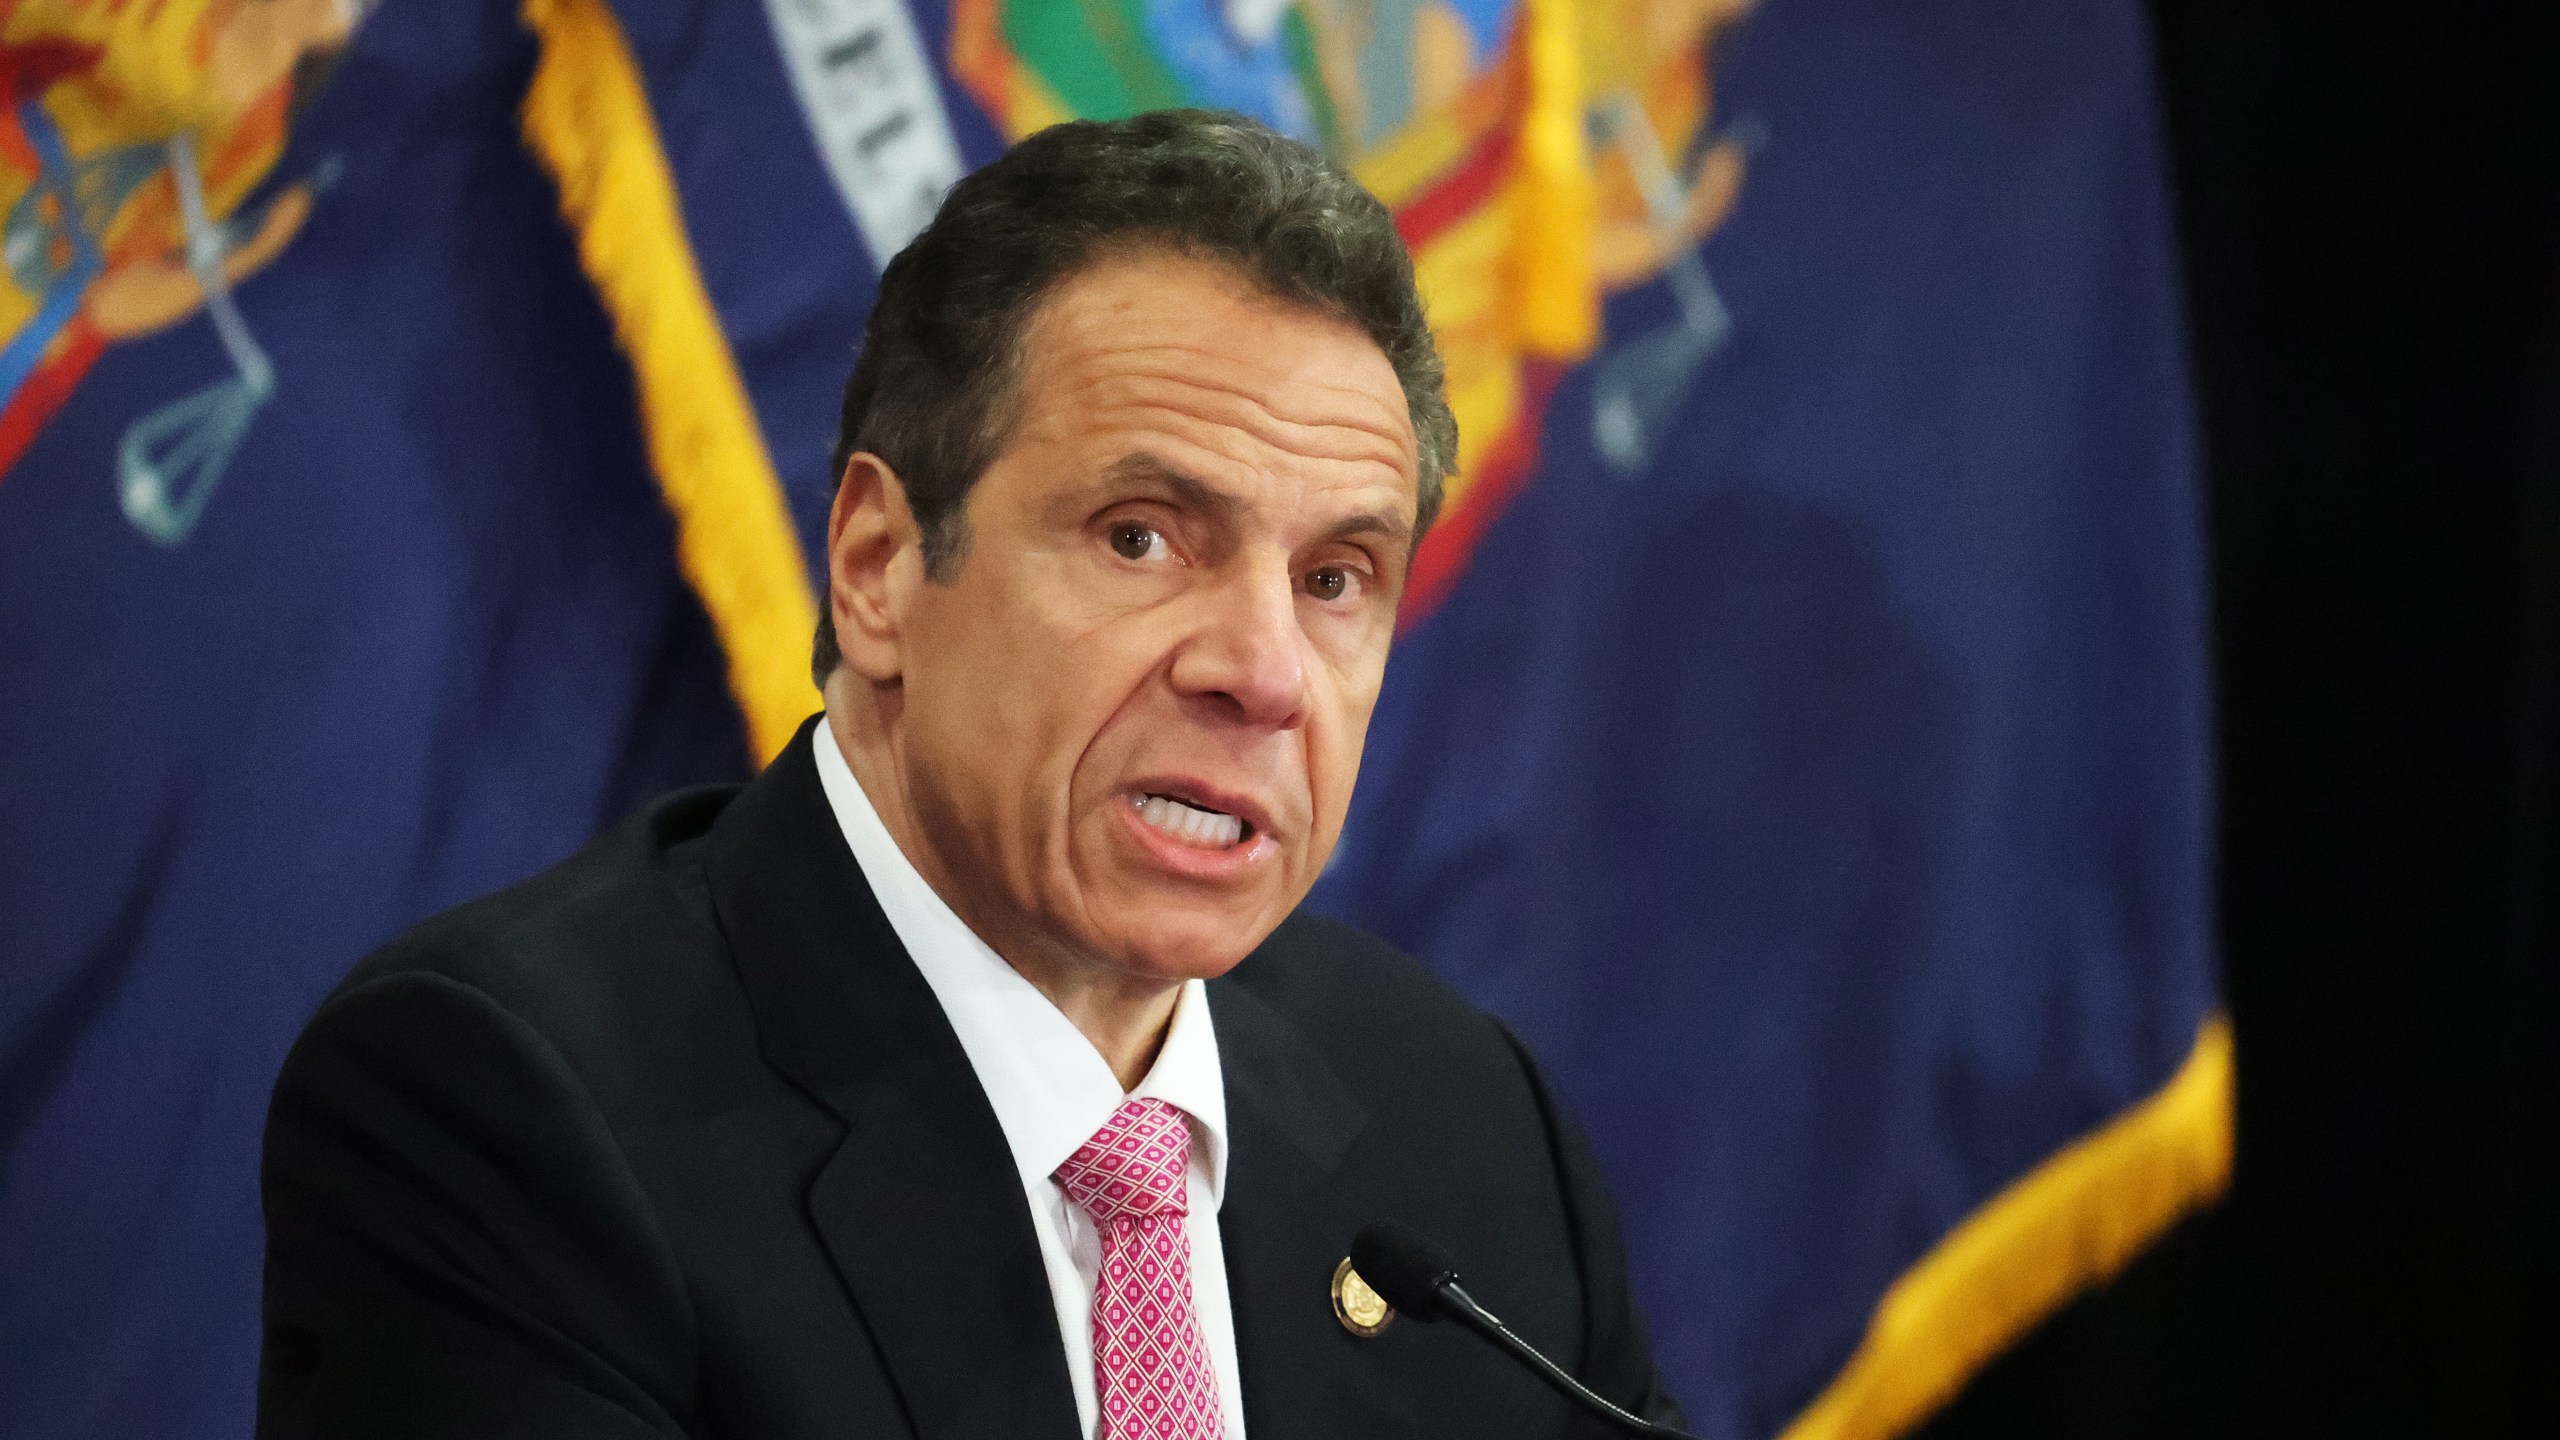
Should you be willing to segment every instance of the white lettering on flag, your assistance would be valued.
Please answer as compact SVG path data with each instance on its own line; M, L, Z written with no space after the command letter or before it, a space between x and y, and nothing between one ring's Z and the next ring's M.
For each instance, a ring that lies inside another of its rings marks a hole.
M883 265L929 222L945 191L960 178L964 168L936 80L904 0L766 0L767 15L803 112L842 199L858 225L878 265Z

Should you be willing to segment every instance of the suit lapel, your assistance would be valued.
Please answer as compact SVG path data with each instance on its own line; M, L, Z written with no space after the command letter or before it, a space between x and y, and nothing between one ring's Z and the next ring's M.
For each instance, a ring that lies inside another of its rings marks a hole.
M1072 1440L1079 1428L1049 1287L1016 1169L999 1124L950 1025L871 894L826 802L810 751L811 723L714 824L707 861L713 905L753 1007L764 1058L843 1120L846 1135L808 1189L809 1216L876 1344L920 1440Z
M1385 1348L1349 1334L1332 1314L1331 1279L1358 1227L1378 1217L1352 1213L1333 1174L1367 1116L1322 1057L1290 1021L1231 978L1210 985L1211 1009L1228 1096L1230 1155L1221 1223L1248 1433L1252 1440L1327 1440L1411 1435L1413 1426L1384 1368Z

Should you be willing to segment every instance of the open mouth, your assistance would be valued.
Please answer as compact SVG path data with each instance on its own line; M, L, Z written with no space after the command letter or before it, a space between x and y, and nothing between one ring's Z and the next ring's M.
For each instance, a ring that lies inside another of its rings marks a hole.
M1133 805L1141 822L1175 839L1202 848L1218 850L1232 849L1252 837L1253 827L1241 817L1211 808L1197 801L1162 793L1144 793L1131 796Z

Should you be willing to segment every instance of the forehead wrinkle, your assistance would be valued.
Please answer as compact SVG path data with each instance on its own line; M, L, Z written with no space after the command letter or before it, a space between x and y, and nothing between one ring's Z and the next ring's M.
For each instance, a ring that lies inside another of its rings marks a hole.
M1107 486L1122 484L1155 485L1171 492L1183 505L1228 519L1254 512L1261 508L1251 496L1238 495L1192 474L1148 451L1137 451L1122 457L1103 468L1100 484ZM1346 516L1325 529L1323 538L1339 540L1370 534L1382 534L1394 539L1410 535L1410 523L1391 504L1384 508L1364 510Z
M1385 357L1358 332L1344 328L1340 336L1373 360L1387 383L1385 395L1334 377L1339 372L1260 365L1238 358L1232 350L1171 339L1131 342L1106 334L1094 338L1077 332L1102 328L1058 317L1051 343L1039 347L1040 391L1059 398L1090 391L1155 383L1214 395L1262 423L1236 426L1289 449L1275 432L1341 430L1376 438L1397 455L1396 469L1410 473L1418 442L1401 385ZM1221 370L1246 372L1229 380L1218 375ZM1184 413L1180 405L1161 407Z
M1382 464L1404 479L1413 477L1416 461L1408 424L1385 429L1352 415L1297 420L1278 413L1251 393L1186 377L1104 375L1053 388L1044 407L1062 418L1070 415L1143 426L1154 416L1170 417L1174 433L1194 426L1242 434L1257 442L1301 460Z
M1418 443L1402 375L1372 337L1350 318L1274 295L1247 274L1216 258L1142 245L1133 250L1096 256L1088 265L1064 277L1034 303L1021 328L1016 349L1024 370L1052 368L1076 357L1143 356L1162 351L1181 358L1167 372L1187 378L1201 370L1200 362L1256 368L1287 376L1292 373L1256 363L1266 352L1250 349L1243 355L1207 339L1186 344L1180 334L1186 323L1199 321L1204 310L1228 312L1217 338L1231 339L1238 328L1310 328L1327 334L1387 381L1385 396L1364 394L1361 387L1310 377L1338 397L1366 400L1410 446ZM1180 290L1188 280L1206 280L1211 297L1175 312L1164 311L1168 290ZM1121 293L1113 286L1133 274L1149 282L1145 290ZM1172 332L1131 339L1131 328L1152 328L1151 320Z
M1125 428L1152 432L1185 450L1196 451L1225 465L1234 465L1269 474L1330 472L1340 468L1378 467L1396 481L1411 483L1414 474L1406 453L1380 437L1347 428L1303 431L1289 436L1275 436L1250 427L1210 421L1176 406L1129 406L1122 412L1129 417ZM1208 434L1184 433L1195 428L1206 429ZM1153 416L1171 417L1148 423ZM1141 441L1128 448L1146 448ZM1246 443L1233 442L1240 435Z
M1241 370L1338 401L1352 401L1382 417L1404 417L1401 386L1396 387L1393 404L1356 384L1340 381L1338 367L1279 367L1215 346L1186 344L1175 338L1143 343L1106 343L1088 348L1087 354L1127 360L1136 372L1184 382L1210 384L1223 389L1239 389L1202 378L1219 369ZM1363 337L1348 331L1344 336L1365 359L1372 359L1391 382L1394 378L1391 364Z

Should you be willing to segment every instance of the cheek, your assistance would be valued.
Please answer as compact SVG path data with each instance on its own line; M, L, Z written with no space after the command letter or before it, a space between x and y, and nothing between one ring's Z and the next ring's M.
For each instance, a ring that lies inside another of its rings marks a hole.
M1147 727L1135 713L1153 668L1144 636L1108 629L1068 637L1052 636L1049 643L1023 655L1016 673L1005 682L1017 695L1031 721L1014 729L1003 742L1022 752L1003 761L1018 775L1032 769L1031 788L1041 804L1065 807L1047 820L1081 824L1110 802Z
M1020 644L1019 626L985 623L966 613L912 629L914 658L905 666L906 735L915 763L929 772L972 833L973 848L1017 846L1026 799L1037 794L1036 776L1048 763L1055 718L1046 711L1057 693L1053 677L1024 671L1040 651Z

